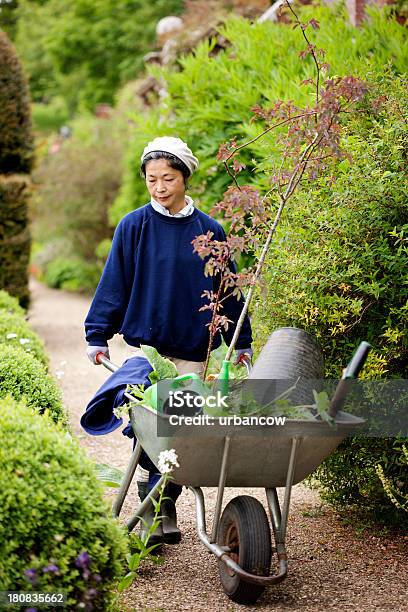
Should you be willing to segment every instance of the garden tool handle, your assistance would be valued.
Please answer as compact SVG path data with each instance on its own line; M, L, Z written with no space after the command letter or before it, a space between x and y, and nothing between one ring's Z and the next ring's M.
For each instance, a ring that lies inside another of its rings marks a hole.
M342 377L338 384L333 397L331 401L328 413L333 418L335 418L336 414L343 407L347 395L355 379L357 378L363 367L367 358L371 345L363 340L360 344L353 356L347 367L344 369Z
M345 373L344 378L352 378L354 379L358 377L365 363L369 353L371 346L368 342L362 341L353 356L346 369Z

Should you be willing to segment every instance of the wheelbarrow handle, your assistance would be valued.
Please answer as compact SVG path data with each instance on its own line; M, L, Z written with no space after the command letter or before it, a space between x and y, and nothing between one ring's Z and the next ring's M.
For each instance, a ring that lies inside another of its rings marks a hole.
M95 359L96 362L103 365L109 370L112 372L118 371L119 367L119 366L115 364L107 358L103 352L100 352L96 354Z
M331 417L334 418L339 410L343 407L346 397L352 386L354 381L358 376L362 369L368 356L371 346L368 342L362 341L355 352L347 367L344 369L342 377L338 384L330 404L330 407L328 412Z
M251 358L249 354L248 353L244 353L242 354L241 354L238 361L238 365L242 365L246 368L248 376L252 368Z

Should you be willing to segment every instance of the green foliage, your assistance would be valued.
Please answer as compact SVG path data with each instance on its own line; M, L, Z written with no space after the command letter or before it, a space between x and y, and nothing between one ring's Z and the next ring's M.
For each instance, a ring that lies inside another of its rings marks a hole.
M1 144L0 153L0 173L23 173L30 172L33 160L33 141L31 128L29 92L27 84L14 48L4 32L0 31L0 140Z
M0 379L0 397L12 396L17 401L24 399L27 405L41 414L47 411L54 422L67 425L67 416L62 405L60 392L54 380L47 372L45 366L32 356L19 347L7 346L0 344Z
M124 115L113 114L112 119L98 119L87 115L71 123L72 137L62 142L59 152L45 154L33 177L38 184L33 205L34 219L32 228L34 239L41 247L36 249L33 261L45 275L50 286L72 289L94 290L98 280L105 253L97 247L102 242L109 241L112 235L107 218L107 209L117 194L121 178L121 161L123 142L126 138L128 127Z
M99 281L100 275L102 270L100 266L77 259L67 259L58 257L49 263L44 276L44 280L48 286L76 292L82 291L87 292L93 291Z
M163 16L179 13L183 6L183 0L157 0L153 3L147 3L140 0L123 0L119 2L112 0L52 0L39 4L24 0L19 0L16 44L30 78L31 90L35 102L58 94L64 97L72 113L79 107L92 110L98 102L112 103L117 89L127 81L136 77L143 68L143 57L150 49L154 42L156 22Z
M377 378L385 374L403 377L407 374L408 343L407 290L408 248L407 243L408 215L406 170L408 137L407 122L407 79L389 76L372 85L371 101L384 97L379 110L358 113L347 122L343 146L350 156L333 167L335 182L322 181L311 185L307 181L294 197L281 222L266 262L265 286L259 296L254 315L258 346L273 328L287 325L300 327L316 336L324 350L328 376L336 378L360 340L368 340L374 347L366 369L366 377Z
M153 347L146 345L141 345L141 349L155 372L157 376L156 380L162 380L175 377L179 374L175 365L171 360L161 356L157 350Z
M408 348L408 310L407 293L408 245L407 241L408 217L407 178L408 113L407 78L390 75L380 78L370 74L368 79L374 82L369 99L379 104L376 111L366 109L347 121L343 144L350 156L333 167L334 182L321 181L312 185L306 181L294 197L281 222L267 259L263 285L253 309L253 322L256 333L256 346L260 347L273 328L287 325L300 327L317 337L324 351L328 377L337 378L359 342L364 339L374 346L364 371L365 378L377 379L384 376L407 378ZM363 514L385 521L399 521L401 512L394 507L386 495L375 469L378 463L383 464L386 478L406 482L406 468L403 463L401 445L393 439L373 439L357 438L345 442L317 471L324 497L336 505L353 505Z
M22 318L20 314L13 314L0 309L0 344L3 351L7 351L13 347L20 347L23 351L32 355L44 365L48 365L48 360L46 356L43 343L35 333L29 326L27 322Z
M394 505L399 509L408 512L408 488L404 482L399 480L400 481L395 482L385 476L383 467L381 464L377 464L376 468L376 472L381 482L388 497ZM408 448L403 444L401 448L403 455L405 467L408 467ZM405 485L405 491L401 488Z
M39 103L32 104L32 117L34 130L43 133L58 131L61 127L67 123L69 119L67 105L62 97L55 97L49 104Z
M115 520L110 517L109 509L102 498L102 488L98 481L92 464L75 441L55 427L46 416L40 417L23 405L7 399L0 401L0 461L2 468L0 475L0 537L2 544L0 555L0 582L3 589L26 591L65 591L68 597L67 610L85 608L102 611L115 610L113 589L116 577L120 575L126 548L125 535Z
M133 532L130 536L130 545L131 551L126 555L126 559L128 566L128 571L119 583L118 587L121 592L130 587L133 582L139 575L141 565L148 561L158 565L163 564L164 558L156 554L161 544L149 545L149 539L155 532L161 523L161 509L164 499L170 499L164 496L166 486L171 477L169 473L164 473L165 478L159 489L158 499L152 498L151 502L154 508L154 512L150 524L146 524L145 534L142 538ZM142 517L141 522L146 522Z
M16 10L18 0L3 0L0 3L0 28L6 32L12 40L15 32L17 20L16 14Z
M95 467L98 479L100 481L106 486L117 488L119 488L123 480L124 476L124 472L118 469L107 464L96 464Z
M382 464L384 478L388 481L397 483L402 494L408 495L407 471L401 439L364 438L357 437L346 440L318 469L316 475L319 481L321 497L338 508L351 510L368 524L379 523L398 526L401 528L408 527L408 517L404 510L395 506L384 488L377 471L377 464Z
M24 309L19 305L17 298L10 296L5 290L0 290L0 312L5 311L6 313L19 315L20 317L24 317L25 313Z
M200 168L191 181L191 194L206 213L220 199L230 179L216 158L219 145L236 136L238 144L257 135L262 131L257 123L251 123L251 108L257 104L272 105L280 98L291 99L297 104L313 102L313 88L300 85L301 81L313 75L310 60L300 61L298 54L303 48L303 41L298 31L286 25L269 22L259 24L236 18L229 18L221 32L231 45L216 55L212 53L216 41L202 42L195 51L180 60L181 70L150 69L163 82L168 93L157 106L146 113L136 112L133 116L136 128L125 159L126 170L120 194L110 212L111 223L116 224L125 213L146 203L147 197L144 183L139 174L140 156L147 141L162 135L176 135L186 140L200 160ZM313 16L321 23L321 29L313 33L313 42L327 51L325 59L331 65L330 74L337 75L353 74L364 77L372 70L381 73L387 61L395 73L400 73L406 68L408 57L408 46L405 29L378 9L370 12L370 19L360 28L353 28L344 10L340 6L303 7L299 14L304 22ZM241 153L240 160L248 166L240 175L240 183L253 184L266 192L269 188L268 177L263 171L273 159L278 164L279 156L275 134L255 142Z

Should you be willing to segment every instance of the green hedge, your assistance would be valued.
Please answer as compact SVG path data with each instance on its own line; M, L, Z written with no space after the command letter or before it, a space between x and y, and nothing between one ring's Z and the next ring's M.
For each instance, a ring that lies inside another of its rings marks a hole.
M17 401L24 398L28 406L41 413L47 411L53 421L67 425L67 416L62 404L61 394L54 380L47 372L45 366L32 355L27 353L20 347L7 346L0 344L0 398L10 395Z
M77 443L62 432L45 416L40 417L22 404L7 399L0 401L0 539L0 582L3 590L38 591L65 591L68 597L67 610L82 609L105 611L118 609L112 601L115 578L121 574L124 555L126 551L126 540L123 530L110 515L110 511L102 498L103 490L97 479L93 466Z
M4 289L19 298L21 304L26 307L29 301L28 280L28 267L30 251L30 236L28 224L28 199L30 191L29 174L32 168L34 146L31 125L29 89L14 48L4 32L0 30L0 197L0 289Z
M18 314L14 314L0 310L0 343L5 350L10 347L20 347L27 353L32 355L45 365L48 365L48 360L46 356L43 343L36 334L29 326L27 322Z

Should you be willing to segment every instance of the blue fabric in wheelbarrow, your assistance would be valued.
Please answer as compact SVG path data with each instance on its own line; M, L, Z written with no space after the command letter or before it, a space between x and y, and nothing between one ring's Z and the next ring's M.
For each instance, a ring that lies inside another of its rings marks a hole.
M80 424L86 432L91 435L104 435L112 432L122 425L124 419L118 419L113 413L113 409L127 402L124 394L128 385L143 384L147 387L151 385L148 375L152 372L152 368L149 362L143 357L132 357L124 362L124 364L107 379L105 383L101 386L87 406L86 411L81 418ZM129 435L128 431L125 435Z

